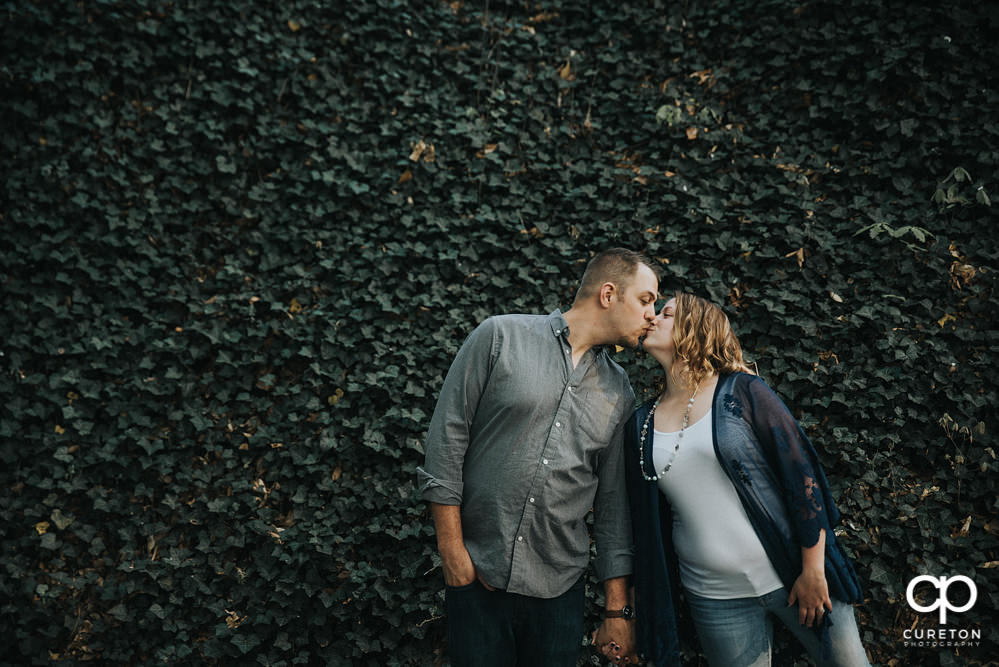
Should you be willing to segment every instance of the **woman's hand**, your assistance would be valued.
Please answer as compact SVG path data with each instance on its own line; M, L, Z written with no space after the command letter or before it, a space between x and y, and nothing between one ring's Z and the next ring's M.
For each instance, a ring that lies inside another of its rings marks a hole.
M819 531L817 542L812 547L802 547L802 572L794 583L788 598L788 607L797 603L799 608L799 623L808 627L818 626L827 610L831 610L831 602L824 573L825 529Z
M591 634L591 644L598 647L602 654L615 665L639 664L639 660L635 652L635 626L633 621L620 618L610 618L603 621L602 625Z
M823 571L816 569L805 569L795 582L788 598L788 606L798 603L799 613L799 623L808 627L813 627L819 625L825 612L831 609L831 600L829 596L827 583Z

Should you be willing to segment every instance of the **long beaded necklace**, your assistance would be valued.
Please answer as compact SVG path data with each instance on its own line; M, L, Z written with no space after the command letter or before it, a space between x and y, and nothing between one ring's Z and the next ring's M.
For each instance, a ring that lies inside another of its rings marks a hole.
M699 381L695 386L692 394L689 400L684 414L680 431L678 432L676 442L672 454L668 463L660 473L655 474L655 468L651 476L646 473L646 468L644 460L645 444L649 424L654 415L655 411L659 404L661 398L657 398L646 417L641 431L639 452L640 456L639 462L642 474L645 481L658 481L659 477L664 477L672 466L680 446L683 436L688 424L689 415L699 387Z

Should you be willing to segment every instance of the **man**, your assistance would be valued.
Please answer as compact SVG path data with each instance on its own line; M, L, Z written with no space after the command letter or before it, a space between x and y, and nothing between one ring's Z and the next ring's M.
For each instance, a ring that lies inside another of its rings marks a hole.
M597 575L605 584L606 616L593 641L620 664L633 658L634 632L627 580L631 572L631 533L624 481L622 442L624 423L634 408L634 394L623 370L609 357L608 345L636 347L654 319L659 280L655 267L639 253L617 248L601 252L588 263L572 306L564 315L557 309L548 315L504 315L487 318L465 340L446 377L428 431L425 466L418 469L423 498L430 502L445 579L449 653L453 666L534 665L575 667L583 634L584 572L589 559L589 537L584 517L593 507Z

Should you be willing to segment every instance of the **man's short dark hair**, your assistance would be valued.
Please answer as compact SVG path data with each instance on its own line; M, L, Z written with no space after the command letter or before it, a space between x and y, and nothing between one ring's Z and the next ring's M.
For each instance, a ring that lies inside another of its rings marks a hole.
M652 271L658 280L660 276L658 268L642 253L619 247L602 251L593 257L588 263L575 296L574 303L590 297L598 291L603 284L609 282L614 284L619 290L624 291L630 286L640 265L645 265Z

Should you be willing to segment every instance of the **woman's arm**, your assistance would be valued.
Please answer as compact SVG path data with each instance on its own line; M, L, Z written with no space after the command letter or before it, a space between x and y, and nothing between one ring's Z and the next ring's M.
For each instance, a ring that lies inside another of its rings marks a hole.
M820 625L824 612L831 609L831 601L825 576L825 529L821 529L819 535L819 539L812 547L801 547L802 561L802 571L793 586L788 598L788 607L797 602L799 609L799 623L808 627Z
M817 544L821 531L835 525L839 515L827 495L827 484L816 454L806 435L781 399L759 377L754 377L747 384L744 396L747 403L748 419L755 434L768 454L775 473L780 481L782 494L794 534L801 547L811 547Z

